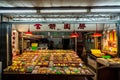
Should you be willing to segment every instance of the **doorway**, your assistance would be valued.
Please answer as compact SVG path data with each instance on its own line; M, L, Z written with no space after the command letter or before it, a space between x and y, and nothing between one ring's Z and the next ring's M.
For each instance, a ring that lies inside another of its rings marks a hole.
M70 39L62 39L63 49L66 49L64 50L69 49L70 49Z

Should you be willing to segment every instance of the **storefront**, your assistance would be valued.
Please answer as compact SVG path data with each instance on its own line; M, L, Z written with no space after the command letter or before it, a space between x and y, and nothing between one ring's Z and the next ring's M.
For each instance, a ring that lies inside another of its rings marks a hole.
M62 23L63 31L53 31L55 30L49 31L41 31L41 34L43 35L36 35L34 34L38 34L33 31L31 31L35 29L35 31L40 33L37 28L33 26L36 24L17 24L12 24L12 30L11 34L12 34L11 38L12 46L12 60L11 58L12 63L3 70L3 79L6 80L9 78L14 79L26 79L30 78L32 80L40 79L43 80L44 78L48 80L56 78L58 79L62 79L65 78L65 80L70 79L70 80L77 79L85 80L86 78L90 78L94 75L84 63L80 58L78 55L76 46L77 46L76 38L78 41L79 40L83 40L81 39L82 33L80 37L78 37L79 39L76 37L71 37L71 34L73 30L66 32L64 30L68 31L67 30L63 28L65 27ZM49 43L51 44L50 40L54 40L54 45L56 44L55 42L60 43L58 42L62 41L62 43L67 44L68 40L69 40L69 44L67 46L69 47L64 49L64 47L59 49L54 47L52 49L49 47ZM26 32L28 29L33 33L31 34L26 34ZM26 28L26 30L25 32L20 32L20 30L24 29ZM73 43L73 47L70 47L69 46L72 46ZM45 25L43 24L42 24L43 26ZM79 27L79 25L76 26ZM33 27L33 29L30 28ZM17 30L15 29L16 27L17 29ZM75 24L70 24L73 25ZM80 31L75 31L78 32ZM63 78L58 78L61 77ZM26 26L27 25L27 29ZM41 28L42 30L42 27ZM67 39L67 42L66 41Z
M92 45L93 46L89 46L87 54L87 62L88 66L92 69L95 74L95 79L100 80L105 80L107 79L111 80L115 79L118 80L119 78L119 71L120 59L117 57L119 57L118 53L119 55L118 48L119 50L118 46L119 48L118 39L118 35L120 35L116 32L118 31L117 29L118 25L117 27L116 24L105 24L104 27L104 29L102 33L103 33L102 36L97 37L95 36L89 37L87 41L86 42ZM89 36L92 34L87 35ZM88 42L88 40L89 40L91 41ZM98 47L99 46L101 47Z
M109 58L113 58L117 56L118 52L117 47L118 45L117 40L118 42L117 35L117 28L115 24L109 24L115 27L110 27L106 29L104 29L105 31L101 32L103 31L98 32L103 35L98 37L93 37L94 32L90 34L90 31L85 34L83 33L76 38L76 37L71 38L71 34L75 29L75 32L79 33L79 30L84 30L82 29L76 29L79 28L79 24L71 24L70 23L71 27L70 26L66 29L64 24L56 24L56 26L58 25L62 27L63 27L61 31L57 31L58 28L52 29L49 26L49 24L38 24L41 25L40 28L35 27L36 23L32 24L17 24L5 23L3 22L2 26L4 27L5 25L9 27L5 27L6 32L7 36L7 42L12 46L9 46L13 49L8 48L9 45L7 45L8 52L11 51L11 54L4 56L6 58L6 65L4 65L5 68L3 72L3 78L6 80L9 78L20 78L18 79L27 78L25 79L29 78L24 75L31 77L31 79L42 79L44 78L49 79L48 76L51 77L56 76L57 79L61 76L66 76L66 80L70 78L68 77L73 76L69 79L75 79L77 78L81 79L90 78L94 76L94 74L97 79L97 80L102 79L104 80L104 76L103 78L97 76L101 74L101 70L98 69L99 62L99 58L104 58L108 57ZM65 51L63 47L61 48L53 47L55 48L50 48L49 45L50 40L53 40L56 45L60 42L64 43L65 43L69 42L68 46L69 44L71 47L73 43L73 47L66 48L66 50ZM86 54L87 49L85 45L86 44L88 44L83 41L86 40L86 42L90 43L88 47L90 47L91 53L87 53L85 56L82 52L80 54L79 50L80 48L79 46L79 42L84 42L85 51ZM85 26L86 31L90 30L89 27L93 26L96 28L96 24L95 23L91 24L86 23ZM83 56L87 59L86 63L81 60L79 55ZM99 23L101 24L97 24L97 26L106 28L106 27L102 25L105 25L105 23ZM28 32L32 32L32 34L25 34ZM66 40L65 39L70 40L66 42L63 42ZM90 70L88 67L93 68ZM95 29L95 34L97 30L97 29ZM115 60L119 62L119 59ZM87 64L89 66L87 66L83 64ZM113 78L115 77L119 77L117 76L113 76ZM45 28L43 29L41 28L43 27ZM21 31L19 30L23 30L23 32ZM77 59L78 57L78 61L76 61ZM113 72L113 74L115 73L117 72ZM44 27L48 27L49 28L46 28ZM59 56L55 56L58 55L59 53ZM105 69L102 70L106 70L106 67ZM42 75L39 77L37 76ZM71 29L67 29L69 28L71 28ZM67 54L70 53L70 55ZM116 68L117 67L113 68L116 69ZM10 33L12 34L7 34ZM87 35L87 40L86 38ZM11 66L6 66L9 65ZM110 70L106 71L107 72ZM41 77L44 76L43 78Z
M120 7L107 6L103 7L94 7L96 6L88 7L55 7L56 5L53 7L30 7L0 7L0 69L0 73L3 80L8 80L9 78L15 80L23 80L21 79L28 80L26 79L33 80L71 80L119 80L120 70L119 72L120 66L120 49L119 51L120 45L120 23L119 12L114 12L114 8L116 11ZM50 5L55 5L51 3ZM50 0L46 0L47 2ZM62 2L57 0L59 1L58 3Z

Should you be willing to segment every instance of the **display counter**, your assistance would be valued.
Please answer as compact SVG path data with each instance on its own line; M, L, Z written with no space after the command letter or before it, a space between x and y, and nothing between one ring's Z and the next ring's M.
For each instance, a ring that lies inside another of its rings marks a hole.
M120 58L115 58L107 59L101 58L97 58L97 62L101 64L106 67L116 68L120 68Z
M107 56L103 55L105 53L102 53L102 54L97 51L98 52L94 51L97 53L88 53L88 59L87 57L88 61L88 66L94 71L95 75L95 79L98 80L119 80L120 79L119 74L120 76L120 58L113 58L108 55ZM100 54L97 54L98 53Z
M116 57L117 56L117 52L113 51L105 50L100 51L104 53L107 55L111 55L112 57Z
M88 67L84 65L83 61L77 56L76 52L75 52L71 50L40 50L36 51L27 51L25 52L21 55L17 56L13 58L13 62L11 66L8 66L5 70L4 68L3 76L3 80L8 80L9 78L15 80L19 80L23 79L25 80L29 79L30 80L58 80L62 79L67 80L84 80L89 77L94 76L92 72L88 69Z
M98 76L98 80L120 80L120 58L113 58L109 59L97 58L98 74L100 74Z

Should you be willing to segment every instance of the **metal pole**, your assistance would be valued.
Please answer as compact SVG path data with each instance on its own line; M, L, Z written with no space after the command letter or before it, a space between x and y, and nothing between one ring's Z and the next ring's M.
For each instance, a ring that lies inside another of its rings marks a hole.
M75 52L77 52L77 36L75 39Z
M95 43L95 49L98 49L98 37L94 37Z
M9 28L8 24L6 27L7 31L6 36L6 41L7 45L6 43L7 49L7 61L6 59L7 63L6 61L8 67L9 62L8 64L9 60L9 43L8 30L8 26Z
M24 45L23 41L24 41L23 37L22 38L22 51L23 53ZM23 35L23 33L22 31L22 37Z

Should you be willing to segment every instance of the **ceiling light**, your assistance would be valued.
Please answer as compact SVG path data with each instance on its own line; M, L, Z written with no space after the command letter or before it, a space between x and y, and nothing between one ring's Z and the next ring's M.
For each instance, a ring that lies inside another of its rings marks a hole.
M71 38L75 38L79 36L77 32L73 31L70 35Z
M44 18L13 18L13 21L45 21Z
M29 35L28 36L32 35L32 32L28 31L29 32L25 32L25 35Z
M34 10L0 10L0 13L36 13L38 11Z
M114 13L119 12L120 12L120 9L91 9L91 12L116 12Z
M70 35L71 38L77 38L79 36L77 32L75 30L75 23L74 26L74 30Z
M25 32L25 35L29 36L33 34L32 33L30 30L30 26L29 24L28 30L29 31Z
M101 37L103 35L97 31L97 23L96 25L96 31L93 35L92 33L92 37Z
M65 10L61 9L63 10L40 10L40 13L76 13L87 12L87 9L63 9Z
M46 18L47 21L75 21L77 19L75 18Z
M102 35L103 34L97 32L93 34L92 37L101 37Z
M117 30L113 29L113 33L114 32Z

